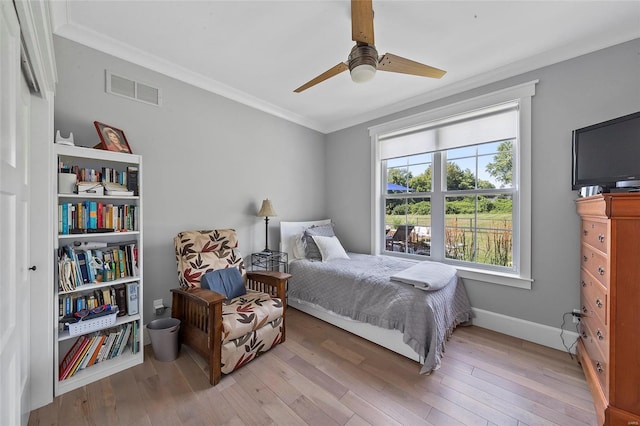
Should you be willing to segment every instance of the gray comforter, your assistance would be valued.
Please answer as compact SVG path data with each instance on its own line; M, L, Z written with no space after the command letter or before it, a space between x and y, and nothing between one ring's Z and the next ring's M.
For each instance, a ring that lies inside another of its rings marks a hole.
M337 314L384 328L398 330L403 333L403 341L419 354L424 363L421 373L427 373L439 367L446 340L457 325L471 319L471 307L462 281L456 277L442 289L435 291L426 291L407 284L391 281L390 276L415 264L410 261L388 256L377 256L349 253L350 259L338 259L327 262L304 260L294 260L290 266L291 278L288 285L288 297L318 305Z

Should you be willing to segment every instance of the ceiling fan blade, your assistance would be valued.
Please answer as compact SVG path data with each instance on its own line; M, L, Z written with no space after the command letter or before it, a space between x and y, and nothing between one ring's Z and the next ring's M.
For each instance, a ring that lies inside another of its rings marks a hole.
M342 62L316 77L298 88L293 91L299 93L332 77L348 69L348 65Z
M401 73L427 77L436 78L440 78L446 74L446 71L426 65L404 58L388 53L386 53L379 61L378 66L378 70L383 71Z
M352 40L358 42L364 43L375 46L373 22L373 13L372 0L352 0L351 3L352 27Z

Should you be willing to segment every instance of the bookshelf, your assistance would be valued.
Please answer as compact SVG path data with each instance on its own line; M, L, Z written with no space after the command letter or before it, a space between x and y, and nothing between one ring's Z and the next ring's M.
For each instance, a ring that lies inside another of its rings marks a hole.
M99 182L103 180L126 184L127 170L136 170L137 185L133 194L123 192L121 196L104 195L105 191L70 193L68 186L56 187L57 208L54 214L54 313L54 392L58 396L143 362L143 272L142 157L138 155L54 144L56 164L56 183L60 171L82 177L77 180ZM111 304L111 311L91 314L83 319L85 323L69 326L64 323L73 323L74 313L82 309L89 309L107 304ZM84 357L78 349L77 366L72 374L65 374L65 366L70 362L75 348L80 348L86 339ZM134 292L134 302L128 302L127 297ZM59 182L68 182L67 176Z

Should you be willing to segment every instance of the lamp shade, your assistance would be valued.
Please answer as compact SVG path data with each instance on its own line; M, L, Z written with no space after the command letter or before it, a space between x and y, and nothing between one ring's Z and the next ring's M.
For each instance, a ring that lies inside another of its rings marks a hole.
M262 201L262 205L257 215L259 217L270 217L277 216L277 213L276 213L270 200L266 199Z

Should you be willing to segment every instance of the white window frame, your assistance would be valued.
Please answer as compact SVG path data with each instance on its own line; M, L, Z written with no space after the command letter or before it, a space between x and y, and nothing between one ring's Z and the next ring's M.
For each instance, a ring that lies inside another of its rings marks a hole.
M371 254L381 255L385 236L385 213L382 194L382 188L386 183L381 169L380 136L396 133L404 133L423 127L428 123L476 110L511 101L517 101L519 110L519 129L518 142L515 147L515 169L519 175L514 180L518 196L514 201L514 233L517 232L518 238L514 240L514 254L519 257L519 264L516 272L511 273L466 266L455 265L461 277L473 280L527 289L531 289L532 280L531 271L531 99L535 94L535 87L539 80L529 82L407 117L370 127L369 132L371 139L371 221L372 227ZM415 257L425 259L424 255Z

